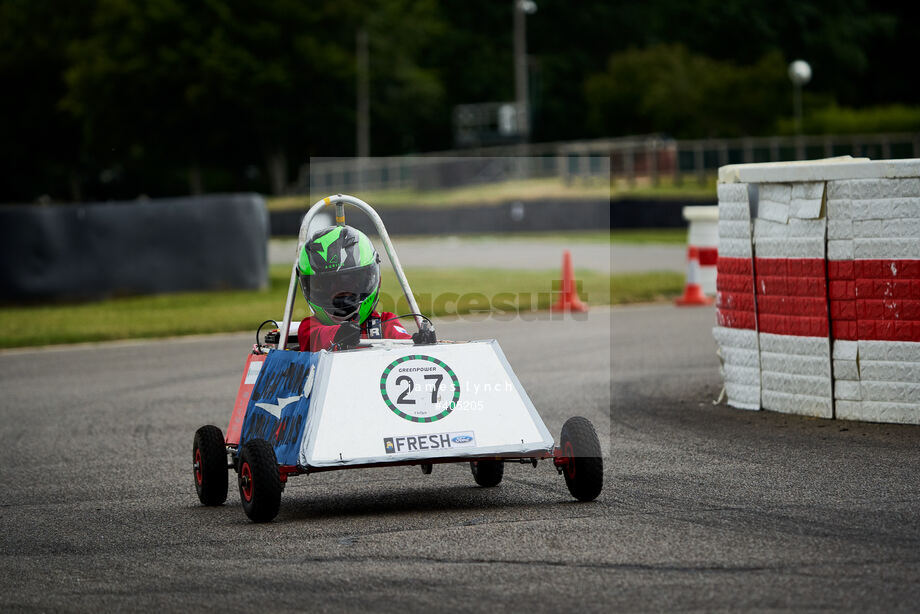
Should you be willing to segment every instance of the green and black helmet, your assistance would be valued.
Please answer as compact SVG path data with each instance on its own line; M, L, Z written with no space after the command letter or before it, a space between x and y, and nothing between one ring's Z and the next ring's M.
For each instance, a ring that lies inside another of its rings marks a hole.
M304 296L318 319L328 325L354 319L360 324L370 315L378 300L380 281L379 257L369 238L363 233L349 226L332 226L316 231L301 249L298 262L298 276Z

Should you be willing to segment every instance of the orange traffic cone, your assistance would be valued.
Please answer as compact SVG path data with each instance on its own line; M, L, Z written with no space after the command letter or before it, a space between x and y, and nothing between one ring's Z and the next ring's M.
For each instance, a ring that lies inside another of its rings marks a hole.
M560 296L556 303L552 305L551 311L557 312L561 311L582 312L588 311L587 307L578 297L571 258L570 252L566 249L563 254L563 276Z
M713 299L705 295L702 291L699 280L700 275L699 248L695 246L688 246L688 272L684 294L674 302L679 306L699 306L712 304Z

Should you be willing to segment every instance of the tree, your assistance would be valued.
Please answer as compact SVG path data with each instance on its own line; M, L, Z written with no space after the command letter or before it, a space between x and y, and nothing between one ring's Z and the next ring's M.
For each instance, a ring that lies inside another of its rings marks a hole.
M597 132L609 134L632 134L654 132L666 132L676 137L689 138L762 134L769 132L785 109L788 89L785 63L778 53L767 54L752 66L739 66L692 53L681 45L658 45L645 49L634 49L611 55L606 72L594 75L587 79L585 89L589 110L588 121Z
M431 2L360 2L348 0L306 3L296 0L254 3L237 0L209 0L198 4L173 0L99 0L92 19L93 34L73 45L67 80L69 91L63 103L83 124L91 150L100 162L117 170L126 166L163 168L182 166L190 169L190 190L203 190L202 171L208 168L242 168L261 158L271 180L269 185L275 193L286 187L289 156L299 161L313 155L338 156L353 154L355 82L354 35L360 22L371 31L373 87L372 108L384 152L398 147L424 123L434 121L426 109L437 108L441 95L440 84L431 71L420 67L416 61L438 26Z
M0 201L32 201L44 195L57 199L80 199L80 175L88 170L81 163L81 127L69 114L60 108L59 102L65 91L63 74L67 66L67 43L86 34L90 28L88 16L92 3L88 0L77 0L65 3L29 0L6 0L0 4L0 80L4 88L4 95L0 97L0 148Z
M445 79L433 57L433 52L443 45L446 28L435 0L377 0L373 2L357 2L356 24L367 29L369 49L371 132L371 155L380 155L436 149L445 145L439 134L439 124L450 116L445 99Z
M846 104L868 104L894 101L884 99L887 93L865 86L874 79L876 72L893 74L892 65L881 65L876 54L897 39L902 57L910 42L918 10L913 3L891 3L882 9L865 0L747 0L743 2L725 2L721 0L698 0L694 2L679 0L630 1L621 4L621 26L632 34L618 49L633 45L641 48L664 43L680 43L695 53L741 65L753 65L768 53L779 53L787 62L799 58L807 59L814 69L814 79L809 85L810 90L827 92Z
M83 122L89 146L102 164L189 168L191 191L200 190L201 167L240 167L262 158L270 168L299 140L322 145L335 145L336 128L344 119L337 92L348 88L350 55L333 28L337 8L328 2L324 11L294 0L260 3L210 1L190 4L176 0L150 0L140 3L123 0L100 0L93 16L93 34L74 44L65 106Z
M287 0L259 3L243 0L73 0L64 3L41 0L1 0L0 5L0 75L7 94L0 103L6 121L0 124L1 201L32 200L46 193L56 200L168 195L200 190L281 190L291 169L313 156L347 156L355 154L355 35L361 27L369 34L371 142L373 155L394 155L452 147L452 110L456 104L512 100L513 95L512 0ZM756 134L773 130L778 117L791 113L791 89L784 66L797 56L809 60L815 72L806 94L826 107L835 101L847 109L890 103L920 104L920 83L904 72L919 9L907 2L878 9L864 0L751 0L741 3L670 0L572 3L568 0L537 0L538 11L527 19L533 142L664 131L680 136Z

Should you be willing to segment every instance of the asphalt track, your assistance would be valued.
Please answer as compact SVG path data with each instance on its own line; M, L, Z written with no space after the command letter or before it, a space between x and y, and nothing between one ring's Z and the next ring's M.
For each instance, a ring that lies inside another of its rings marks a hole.
M222 508L199 507L192 483L190 450L194 430L206 422L226 426L251 334L0 353L0 470L2 477L0 564L1 611L515 611L790 610L915 611L920 599L920 428L837 422L739 410L712 404L720 389L710 308L683 310L664 305L594 310L587 321L466 319L440 322L440 335L457 339L496 337L554 435L568 415L585 415L597 424L605 442L605 490L595 503L574 503L551 465L512 465L499 488L476 488L465 465L439 466L427 477L414 467L334 472L293 478L286 489L278 519L267 526L248 523L235 490Z

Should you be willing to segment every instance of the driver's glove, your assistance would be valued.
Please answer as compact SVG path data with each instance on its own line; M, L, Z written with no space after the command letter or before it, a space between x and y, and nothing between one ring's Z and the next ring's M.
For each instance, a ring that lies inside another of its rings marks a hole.
M332 342L342 349L349 349L357 346L359 342L361 334L361 327L354 322L348 321L340 324Z
M437 343L436 334L433 329L428 329L424 330L421 330L411 336L415 345L429 344L433 344Z

